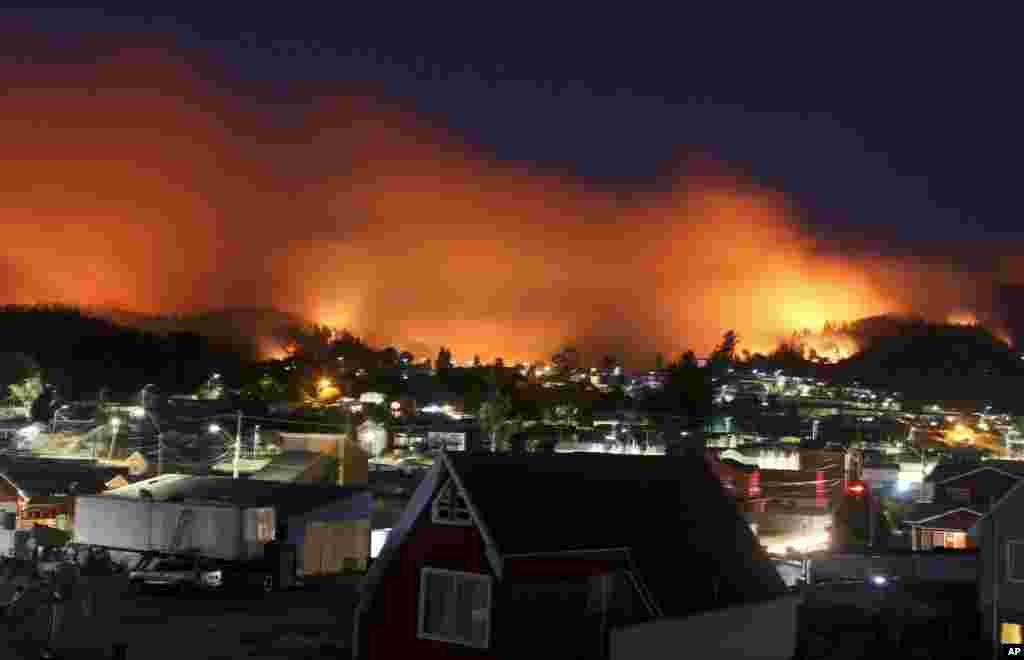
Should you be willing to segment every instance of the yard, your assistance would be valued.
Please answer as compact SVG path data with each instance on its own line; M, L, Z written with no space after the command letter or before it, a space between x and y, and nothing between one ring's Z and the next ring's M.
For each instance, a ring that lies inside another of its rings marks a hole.
M121 599L101 599L99 616L72 622L69 615L69 630L57 647L62 657L83 660L109 658L112 646L118 642L127 646L127 659L165 660L231 658L289 659L294 658L348 658L353 614L357 598L358 578L353 577L299 590L254 597L213 594L174 595L157 593L126 594ZM5 619L0 625L0 658L38 658L47 618L45 607L31 608L23 615Z

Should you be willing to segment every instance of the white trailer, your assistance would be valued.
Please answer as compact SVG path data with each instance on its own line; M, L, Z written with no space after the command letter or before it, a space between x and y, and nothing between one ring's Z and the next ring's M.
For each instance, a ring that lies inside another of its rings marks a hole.
M112 494L77 496L75 515L75 543L142 553L193 554L230 561L262 560L265 544L274 540L276 525L274 509L269 507L244 508L220 502L190 501L162 501L144 497L129 497Z

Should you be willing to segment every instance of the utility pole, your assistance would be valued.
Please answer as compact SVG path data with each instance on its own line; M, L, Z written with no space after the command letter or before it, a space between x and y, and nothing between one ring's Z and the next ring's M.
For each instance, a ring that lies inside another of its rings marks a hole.
M257 454L259 445L259 435L260 425L255 425L253 433L253 458L255 458Z
M241 440L243 420L243 415L242 411L238 411L237 416L237 428L234 451L233 470L233 478L238 480L239 474L239 464L241 448Z

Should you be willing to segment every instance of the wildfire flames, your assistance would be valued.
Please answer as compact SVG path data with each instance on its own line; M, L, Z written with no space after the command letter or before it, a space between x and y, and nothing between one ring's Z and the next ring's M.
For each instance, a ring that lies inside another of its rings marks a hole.
M766 352L795 329L820 329L826 320L915 311L943 317L947 310L928 309L931 300L973 309L972 295L957 272L903 259L836 257L810 235L797 202L740 177L707 170L681 174L659 192L599 189L584 181L493 158L446 129L375 99L335 88L291 109L268 113L219 91L183 61L161 52L128 50L85 67L0 63L6 91L0 115L4 193L0 200L7 249L0 259L0 300L10 303L60 302L169 313L228 307L274 307L427 355L449 345L460 363L476 355L544 359L569 342L589 358L610 353L652 363L656 352L674 357L689 347L706 354L729 328L738 330L744 348ZM841 360L858 349L848 337L816 335L806 343L820 356Z

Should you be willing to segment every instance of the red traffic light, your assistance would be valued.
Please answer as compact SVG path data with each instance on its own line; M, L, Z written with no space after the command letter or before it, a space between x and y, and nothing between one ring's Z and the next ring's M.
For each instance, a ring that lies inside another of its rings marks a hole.
M864 495L866 492L866 487L863 483L855 482L848 485L847 492L852 495Z

